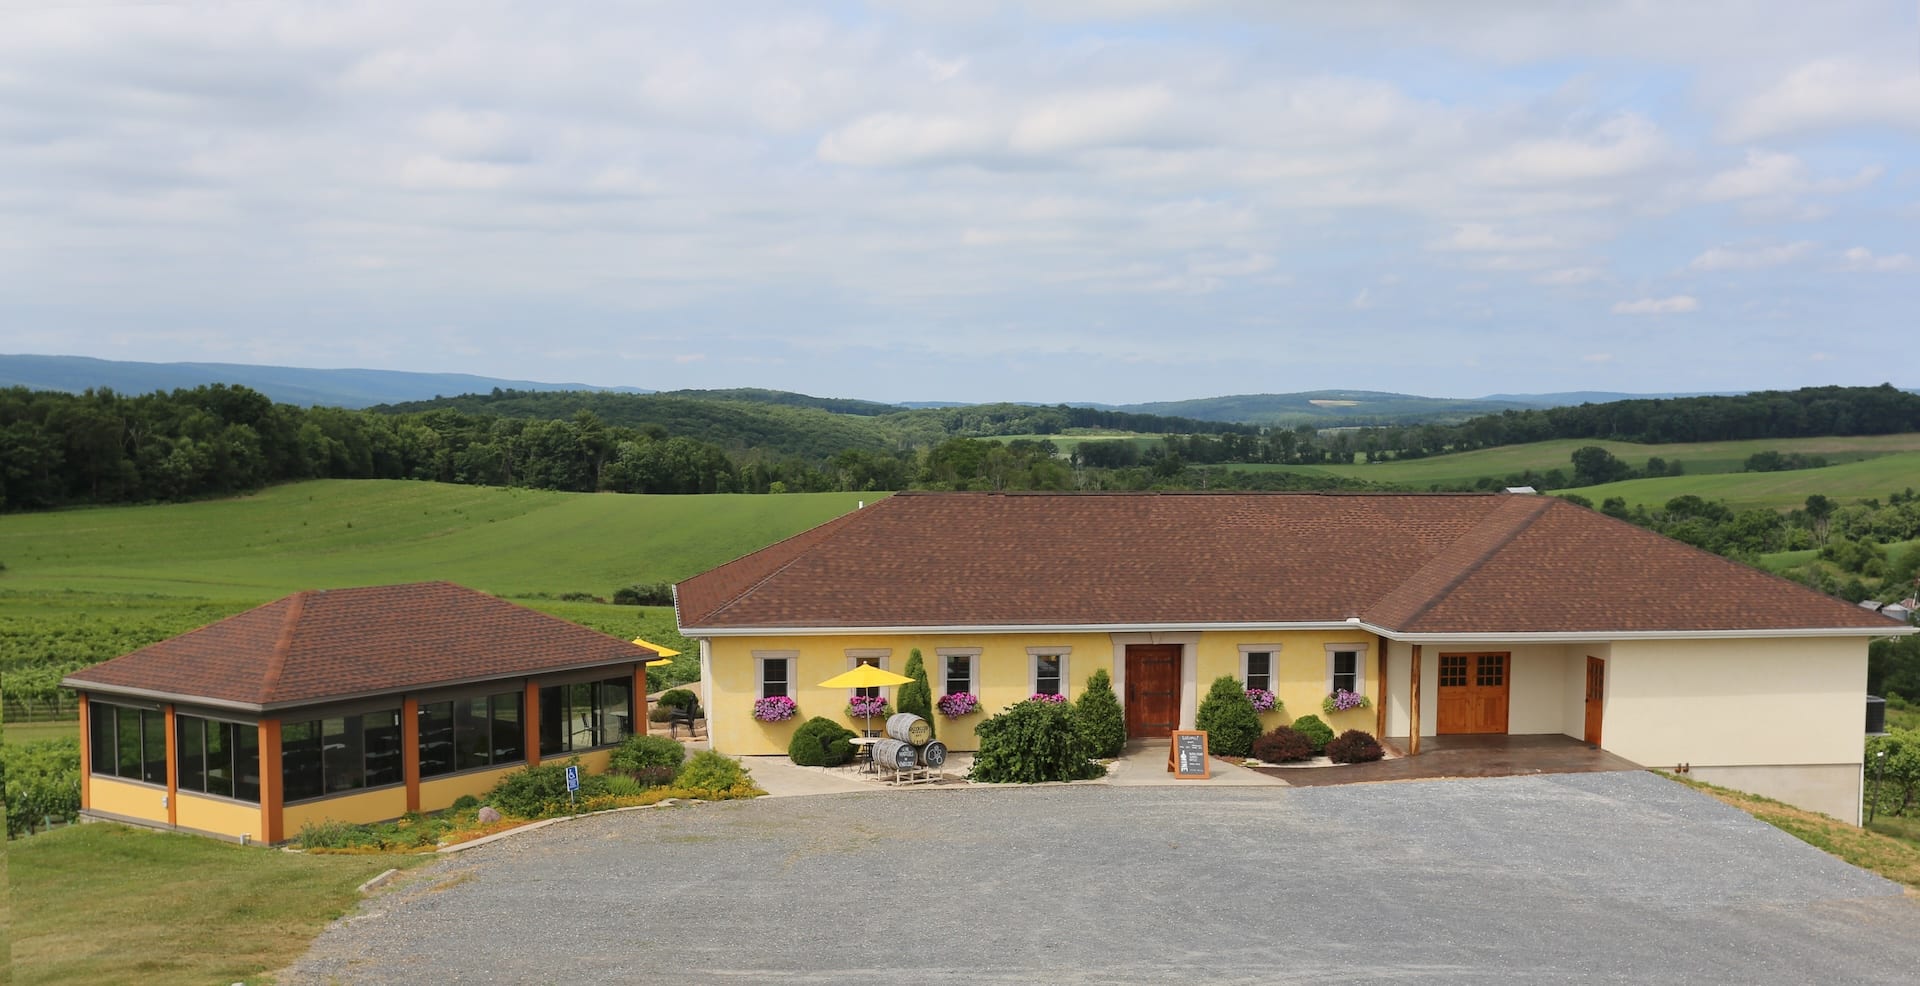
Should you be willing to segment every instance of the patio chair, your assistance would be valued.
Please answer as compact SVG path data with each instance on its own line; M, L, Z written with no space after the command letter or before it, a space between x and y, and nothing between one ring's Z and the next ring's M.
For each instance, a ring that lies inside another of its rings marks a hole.
M697 721L705 717L696 700L685 707L674 707L668 720L670 733L670 737L677 738L677 730L683 723L689 730L690 738L699 738L696 725Z

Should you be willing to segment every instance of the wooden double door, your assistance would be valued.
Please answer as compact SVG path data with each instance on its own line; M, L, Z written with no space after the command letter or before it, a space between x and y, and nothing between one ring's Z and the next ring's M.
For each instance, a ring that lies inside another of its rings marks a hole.
M1128 738L1159 738L1169 736L1178 727L1180 675L1183 647L1177 644L1167 645L1127 645L1124 708Z
M1504 734L1508 732L1511 661L1510 654L1504 652L1440 653L1436 730L1438 734Z

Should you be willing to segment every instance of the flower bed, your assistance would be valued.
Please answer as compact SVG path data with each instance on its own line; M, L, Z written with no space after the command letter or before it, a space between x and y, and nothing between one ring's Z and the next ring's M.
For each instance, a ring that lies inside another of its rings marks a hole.
M1356 709L1366 709L1371 707L1370 700L1364 695L1343 689L1339 689L1325 698L1322 704L1323 713L1330 716L1338 712Z

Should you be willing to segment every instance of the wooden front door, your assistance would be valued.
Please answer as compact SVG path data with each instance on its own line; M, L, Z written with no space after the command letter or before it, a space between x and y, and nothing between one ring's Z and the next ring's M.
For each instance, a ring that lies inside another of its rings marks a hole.
M1183 647L1176 645L1130 645L1126 647L1125 713L1128 738L1157 738L1170 736L1178 724L1180 671Z
M1436 731L1440 734L1504 734L1508 731L1509 653L1484 653L1452 654L1442 653L1440 657Z
M1587 670L1585 700L1585 718L1584 741L1597 748L1601 743L1601 733L1604 692L1604 660L1589 655L1587 659Z

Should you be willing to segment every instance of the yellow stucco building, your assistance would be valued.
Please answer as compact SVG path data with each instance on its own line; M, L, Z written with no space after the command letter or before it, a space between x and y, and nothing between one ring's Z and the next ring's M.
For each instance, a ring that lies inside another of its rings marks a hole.
M1690 764L1693 774L1855 821L1859 818L1866 650L1869 639L1914 632L1913 628L1556 498L1505 494L904 494L896 495L678 584L675 603L682 633L700 642L703 689L715 749L741 755L785 753L793 728L814 715L862 726L844 715L851 693L818 684L864 661L899 673L917 648L934 696L975 694L979 710L955 718L935 714L940 739L956 750L976 749L975 724L1036 692L1076 698L1096 668L1110 674L1134 739L1192 727L1199 700L1218 676L1274 692L1281 705L1262 719L1270 728L1311 712L1338 730L1364 729L1417 755L1423 738L1472 733L1569 735L1647 765ZM761 722L752 714L757 699L791 697L799 711L789 721ZM1369 706L1324 716L1321 702L1339 689L1367 696Z

